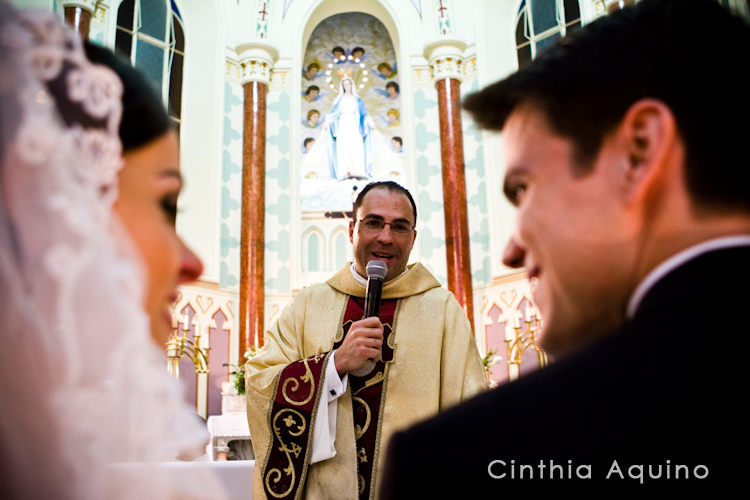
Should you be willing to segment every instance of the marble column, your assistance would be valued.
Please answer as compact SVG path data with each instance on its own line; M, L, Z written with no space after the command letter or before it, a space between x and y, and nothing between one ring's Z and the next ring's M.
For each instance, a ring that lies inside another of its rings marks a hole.
M452 291L468 317L473 329L473 295L469 241L469 235L463 142L463 134L461 120L460 85L463 74L462 69L462 55L466 47L463 41L451 39L442 39L426 46L424 54L430 65L438 96L443 187L448 288Z
M241 81L244 91L243 148L241 217L240 300L239 320L240 330L240 355L242 356L249 346L261 346L264 342L264 306L265 300L264 285L265 209L265 152L266 130L266 95L272 67L278 56L275 48L263 42L253 42L240 45L237 49L241 70Z
M88 40L91 20L95 11L96 4L96 0L71 0L63 1L65 22L80 34L84 40Z

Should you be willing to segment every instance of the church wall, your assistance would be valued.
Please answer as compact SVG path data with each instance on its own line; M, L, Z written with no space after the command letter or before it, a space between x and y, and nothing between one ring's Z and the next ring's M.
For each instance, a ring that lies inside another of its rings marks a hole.
M241 198L243 117L243 111L244 99L242 86L230 75L226 76L224 86L223 131L220 225L220 274L219 283L220 287L239 291L240 252Z
M298 252L292 253L292 249L297 247L300 239L292 229L292 195L291 186L293 179L290 161L291 140L289 116L292 98L285 86L278 86L272 83L267 99L266 125L267 129L266 156L266 211L265 226L266 230L265 259L265 275L266 293L269 297L280 294L289 296L292 286L292 267L298 263Z
M62 7L57 0L10 0L10 3L16 7L21 8L36 8L53 11L58 13L62 11Z
M516 16L521 0L482 0L471 14L476 34L477 69L476 88L478 90L508 75L517 69L518 65L515 43ZM502 143L499 134L487 132L465 127L466 132L480 143L481 155L488 167L485 171L484 181L487 191L487 218L489 251L488 255L491 278L508 274L509 269L502 265L502 251L512 232L515 210L502 194L502 179L504 171L502 156ZM481 300L476 300L474 304L481 304Z
M418 234L411 261L422 261L444 286L447 281L441 159L437 94L424 51L426 45L444 35L465 40L465 75L460 89L463 96L513 72L517 66L514 32L520 0L443 0L444 16L439 16L439 1L369 0L294 0L290 2L198 0L176 0L185 23L186 53L183 86L182 169L187 184L179 202L178 230L207 266L196 296L223 294L236 302L239 290L241 173L244 102L236 50L240 44L260 39L273 45L279 52L268 87L266 123L266 173L265 324L268 329L297 290L310 283L328 278L340 262L341 235L345 235L347 258L351 258L347 219L312 220L300 211L299 166L302 156L301 98L303 57L312 32L321 21L338 13L355 11L371 14L383 23L392 41L399 70L405 172L418 207ZM485 328L510 323L507 315L521 307L520 297L528 297L529 291L521 285L524 273L512 272L501 264L502 250L512 230L514 211L501 194L502 167L499 135L477 130L467 115L462 118L471 260L477 337L481 349L485 349ZM100 3L91 23L91 39L104 45L113 46L118 0ZM232 321L232 362L237 358L238 332L237 313L229 304L227 316ZM13 3L54 9L59 0L19 0ZM593 18L593 2L584 0L580 9L585 22ZM314 226L318 248L312 251L307 239ZM310 255L319 255L318 266L310 267Z
M414 163L416 175L412 193L418 208L418 227L417 242L412 253L411 261L421 261L443 285L447 282L447 264L445 256L445 228L443 206L442 168L440 152L440 134L437 92L429 74L429 69L425 66L420 66L416 70L412 69L415 83L412 94L414 143Z
M177 226L178 232L204 261L205 270L202 278L214 282L219 282L220 264L220 226L223 119L222 114L224 95L224 62L219 55L224 53L224 29L220 1L193 1L178 2L181 9L185 28L185 49L186 53L183 76L183 107L181 133L181 166L186 182L179 200Z

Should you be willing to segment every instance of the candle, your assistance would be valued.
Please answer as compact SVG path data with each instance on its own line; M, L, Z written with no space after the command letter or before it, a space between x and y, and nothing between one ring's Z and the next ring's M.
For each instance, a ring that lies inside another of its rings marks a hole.
M533 305L529 304L526 309L527 315L527 320L528 322L532 322L534 320L535 312Z

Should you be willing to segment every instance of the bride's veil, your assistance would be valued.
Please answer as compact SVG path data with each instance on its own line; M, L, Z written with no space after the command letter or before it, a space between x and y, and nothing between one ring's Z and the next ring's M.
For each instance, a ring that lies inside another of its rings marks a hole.
M144 281L142 268L133 246L111 209L117 190L117 173L122 163L117 132L121 110L121 83L110 70L86 61L79 37L45 12L17 12L0 0L0 313L2 333L0 337L0 498L98 499L103 498L171 498L171 486L153 478L122 485L110 478L106 464L117 462L173 460L180 451L200 452L206 437L205 426L183 401L176 384L166 373L164 354L150 340L148 320L141 305Z

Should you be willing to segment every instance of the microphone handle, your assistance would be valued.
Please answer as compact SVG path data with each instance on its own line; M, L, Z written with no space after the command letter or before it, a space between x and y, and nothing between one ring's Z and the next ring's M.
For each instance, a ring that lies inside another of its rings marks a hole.
M381 299L382 285L382 279L374 278L370 277L368 280L365 299L365 310L364 317L366 318L380 315L379 311Z
M379 312L382 288L382 279L371 277L368 280L365 298L365 318L376 316L378 316ZM376 365L374 359L367 359L361 367L350 371L350 373L358 377L364 377L370 374L374 369Z

